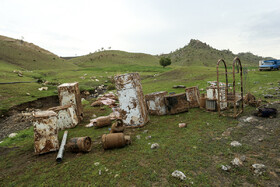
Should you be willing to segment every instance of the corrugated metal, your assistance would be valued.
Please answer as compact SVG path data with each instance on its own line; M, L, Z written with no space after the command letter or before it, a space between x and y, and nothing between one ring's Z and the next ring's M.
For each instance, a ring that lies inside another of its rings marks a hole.
M130 74L118 75L120 76L115 76L115 84L118 92L118 96L120 105L120 110L121 116L125 125L131 127L137 127L145 125L149 120L148 112L146 104L142 90L142 86L140 81L140 77L138 73L128 73Z
M165 102L164 96L166 96L168 92L164 91L160 91L162 92L157 92L145 95L145 99L147 104L147 109L148 107L149 114L154 115L166 115L167 113L167 108Z
M59 148L58 133L58 129L56 125L57 121L57 115L55 112L51 111L42 111L40 112L36 112L34 115L33 121L34 131L34 145L35 153L37 154L41 154L53 151L57 151Z
M216 111L217 109L217 101L215 100L206 100L206 110L212 111Z

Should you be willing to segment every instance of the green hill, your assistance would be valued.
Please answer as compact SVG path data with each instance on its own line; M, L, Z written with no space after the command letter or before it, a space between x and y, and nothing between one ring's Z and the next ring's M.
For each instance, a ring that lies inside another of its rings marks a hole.
M71 64L60 58L56 55L31 43L26 42L22 40L13 39L8 37L2 36L0 34L0 63L14 65L12 66L17 66L26 70L37 70L54 69L58 69L62 68L64 69L75 68L75 65Z
M264 57L254 55L254 54L248 52L246 53L233 54L230 50L218 50L201 41L192 39L193 40L190 40L189 44L168 54L164 54L163 56L169 56L172 60L173 64L180 65L193 65L197 66L201 65L206 66L213 66L217 64L218 59L222 58L229 64L231 64L235 56L241 57L240 58L243 64L245 64L249 66L258 66L258 61L262 59L264 59Z

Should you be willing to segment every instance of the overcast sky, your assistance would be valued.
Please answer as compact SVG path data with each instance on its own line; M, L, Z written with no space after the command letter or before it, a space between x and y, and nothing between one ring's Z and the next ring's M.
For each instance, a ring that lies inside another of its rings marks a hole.
M31 42L60 56L84 55L97 50L102 47L133 52L140 52L152 54L168 53L189 43L189 39L198 39L217 49L229 49L235 53L242 52L250 52L262 56L271 56L280 59L280 0L157 0L98 0L44 0L0 0L0 34L18 39L24 36L25 41Z

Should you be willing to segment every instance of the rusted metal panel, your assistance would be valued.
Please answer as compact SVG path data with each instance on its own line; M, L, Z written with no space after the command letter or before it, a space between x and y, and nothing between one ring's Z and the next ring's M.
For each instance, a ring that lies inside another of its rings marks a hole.
M185 93L180 93L182 94L177 94L169 95L165 96L165 102L167 107L168 113L169 114L175 114L183 112L187 112L189 108L189 101L188 101Z
M217 104L218 96L219 94L220 96L220 110L223 110L227 108L226 91L225 87L221 86L219 88L220 92L218 95L218 90L217 86L211 86L206 88L207 94L206 100L215 100Z
M87 137L78 137L72 138L68 141L66 145L67 149L68 150L72 152L90 152L92 145L91 147L92 142L90 137L86 136Z
M202 108L202 109L206 107L206 99L205 94L201 94L200 97L200 108Z
M51 110L57 113L57 124L58 130L62 130L70 128L74 128L78 124L78 120L74 107L71 105L65 105L67 106L62 106L54 107L47 110Z
M78 118L79 122L83 119L83 111L81 102L81 98L80 93L79 86L77 82L73 83L65 83L58 86L58 94L61 107L62 106L66 105L70 105L70 104L74 106L76 114Z
M211 111L216 111L217 109L217 100L206 100L206 107L205 105L206 109L206 110Z
M164 91L160 91L162 92L157 92L145 95L145 99L147 104L147 109L148 107L149 114L154 115L166 115L167 113L167 108L165 102L164 96L166 96L168 92Z
M114 133L110 134L104 134L102 137L102 145L105 150L107 149L118 148L124 147L124 146L129 144L131 143L130 136L126 136L122 133Z
M51 111L39 111L41 112L36 112L34 115L33 121L34 131L34 143L35 153L37 154L41 154L53 151L57 151L59 148L58 133L58 129L56 125L57 121L57 115L55 112Z
M190 108L200 107L199 90L197 86L193 87L190 87L185 89L187 98L190 103Z
M142 87L139 74L137 73L130 73L126 74L120 75L114 78L119 100L120 106L120 111L122 119L124 123L127 127L140 127L145 125L149 120L148 112L145 100L142 89Z

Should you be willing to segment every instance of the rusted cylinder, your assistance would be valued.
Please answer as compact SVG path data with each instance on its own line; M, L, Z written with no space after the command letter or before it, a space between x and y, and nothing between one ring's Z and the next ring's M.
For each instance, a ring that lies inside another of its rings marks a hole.
M123 146L127 145L131 143L130 138L130 136L126 136L122 133L113 133L111 134L104 134L102 137L102 145L105 150L107 149L118 148L125 147Z
M100 128L103 127L108 126L112 124L112 121L110 116L103 116L99 117L95 119L94 119L91 121L94 127Z
M139 74L137 73L127 73L129 74L118 75L120 76L115 76L114 81L115 79L115 85L118 92L118 96L120 105L120 110L121 116L125 125L131 127L140 127L145 125L149 120L148 112L145 100L142 89L142 87Z
M145 99L147 104L147 109L148 107L149 114L154 115L166 115L167 113L167 108L165 102L164 96L166 96L168 92L166 91L163 91L159 92L152 93L145 95Z
M66 146L68 148L66 149L72 152L90 152L91 150L91 138L87 136L85 137L79 137L71 138L68 142Z
M114 123L113 124L111 128L110 134L111 133L119 133L124 132L125 127L122 120L120 119L116 119L118 120Z
M206 101L205 94L201 94L200 97L200 108L205 108L206 104Z

